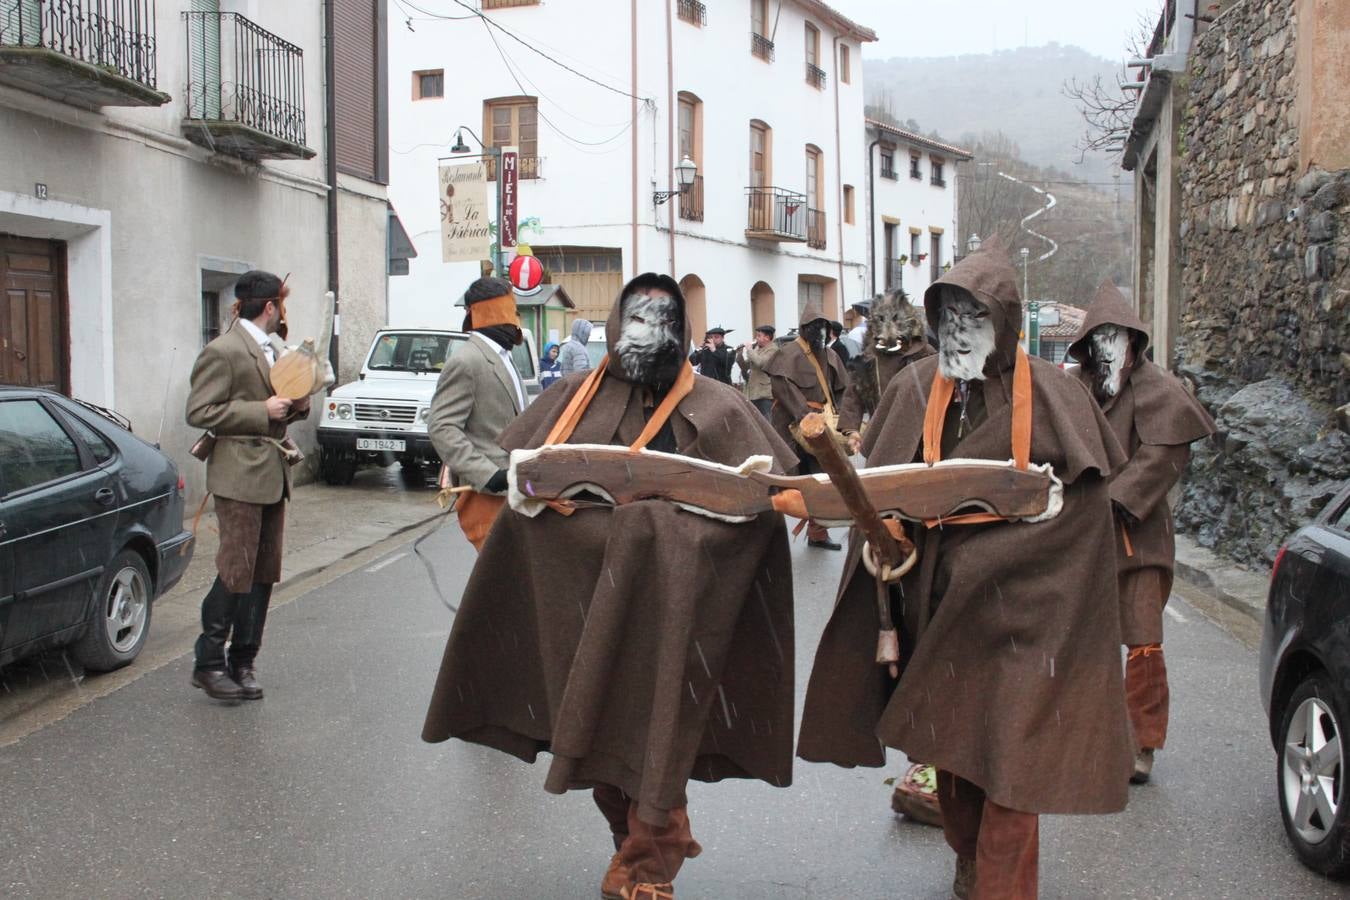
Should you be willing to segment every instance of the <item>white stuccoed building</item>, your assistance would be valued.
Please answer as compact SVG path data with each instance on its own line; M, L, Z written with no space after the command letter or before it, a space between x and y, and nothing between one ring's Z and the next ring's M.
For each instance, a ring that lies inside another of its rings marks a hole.
M186 454L197 434L183 422L190 370L201 347L228 325L237 275L256 267L289 276L291 337L320 334L324 291L336 285L341 304L340 366L345 380L355 377L373 332L386 320L389 208L386 192L383 0L123 0L93 5L72 0L8 0L0 5L0 382L47 387L126 414L141 437L158 442L180 465L193 498L204 490L204 468ZM325 35L331 33L336 92L326 76ZM292 429L302 444L312 445L313 431L303 424Z
M409 275L391 284L391 321L396 324L458 326L462 315L452 304L479 272L479 263L442 263L437 172L463 125L490 146L516 146L520 151L519 231L585 317L603 320L625 279L644 271L671 272L684 286L696 332L715 325L735 330L729 342L745 341L758 323L794 328L802 302L814 298L835 318L869 292L864 186L867 177L861 45L876 35L816 0L748 0L713 5L685 0L598 0L584 4L483 0L435 17L390 4L390 196L418 250ZM675 189L675 168L686 154L698 165L691 192L658 204L652 194ZM490 25L470 12L481 7Z
M958 187L957 162L973 159L970 151L869 118L866 122L868 160L871 172L868 181L868 207L862 218L869 223L869 239L872 250L867 288L870 294L902 287L914 303L922 304L924 291L966 250L953 244L957 239Z

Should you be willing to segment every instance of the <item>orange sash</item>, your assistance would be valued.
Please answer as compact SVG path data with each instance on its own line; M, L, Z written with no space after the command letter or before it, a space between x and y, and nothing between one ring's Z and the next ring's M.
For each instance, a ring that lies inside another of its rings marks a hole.
M1023 470L1029 468L1033 398L1030 365L1024 350L1019 346L1014 367L1011 427L1011 440L1013 460L1016 467ZM956 384L939 372L935 373L925 414L923 433L923 456L925 464L932 465L941 460L941 438L946 415ZM950 524L977 524L1005 521L1005 517L990 513L968 513L941 519L927 520L925 524L930 528Z

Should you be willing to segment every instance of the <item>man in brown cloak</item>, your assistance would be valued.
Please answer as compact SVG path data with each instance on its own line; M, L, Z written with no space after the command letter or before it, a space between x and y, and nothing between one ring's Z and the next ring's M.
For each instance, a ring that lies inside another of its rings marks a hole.
M1132 782L1145 783L1150 779L1155 750L1164 747L1169 713L1169 690L1163 653L1163 611L1171 591L1175 551L1172 515L1165 496L1189 464L1191 442L1215 433L1215 425L1208 414L1177 379L1145 356L1151 333L1113 283L1102 283L1068 354L1081 364L1078 373L1098 402L1130 461L1112 477L1109 490L1114 512L1122 639L1128 650L1125 674L1126 697L1137 747Z
M792 436L791 431L808 413L823 413L832 423L837 421L839 403L848 384L846 369L836 353L827 346L829 323L815 303L808 303L801 314L797 339L784 344L763 368L770 378L773 401L771 421L780 438L788 445L796 448L799 474L816 474L823 471L814 456ZM812 520L807 521L808 546L839 551L842 547L830 538L828 529Z
M1028 357L1017 345L1022 306L1005 248L987 243L927 289L926 317L939 335L939 351L890 383L862 443L870 466L965 458L1049 464L1064 487L1060 512L1044 521L988 521L988 517L912 526L920 561L892 594L904 625L902 656L906 663L897 684L874 659L877 623L874 580L860 565L856 537L845 567L837 604L820 642L808 688L798 751L801 758L850 766L882 766L887 746L936 765L944 833L958 857L954 892L959 898L1032 898L1038 890L1038 815L1117 812L1124 807L1132 754L1121 678L1115 577L1096 562L1108 554L1113 538L1106 476L1125 459L1108 425L1083 385L1045 361Z
M673 897L672 883L684 860L701 851L690 831L685 788L689 779L756 778L784 787L791 781L793 701L793 619L791 566L782 516L770 512L744 523L715 521L654 499L614 506L584 500L530 517L504 509L483 546L452 628L422 735L430 743L457 737L533 761L541 750L554 754L544 787L552 793L588 788L610 825L616 851L601 887L606 898ZM666 275L644 274L625 286L607 322L611 353L597 370L564 377L507 428L500 441L507 451L555 443L608 444L676 453L737 466L753 455L773 456L777 472L796 463L760 413L733 387L694 374L684 355L691 331L679 286Z
M839 429L849 440L851 450L856 454L861 446L861 433L864 416L874 415L884 389L900 371L918 360L934 355L936 351L925 341L925 327L922 313L911 305L903 290L896 290L880 296L873 302L868 316L862 361L855 368L844 395L839 415Z

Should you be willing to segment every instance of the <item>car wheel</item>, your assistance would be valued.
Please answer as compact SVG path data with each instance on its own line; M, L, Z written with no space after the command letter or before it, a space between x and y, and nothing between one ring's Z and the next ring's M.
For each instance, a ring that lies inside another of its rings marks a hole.
M326 448L321 448L320 457L320 471L325 482L330 485L340 486L350 484L354 479L357 467L357 461L355 455L344 451Z
M76 658L87 671L106 672L126 665L134 660L140 652L148 635L151 616L152 583L146 564L136 552L125 550L115 556L98 581L96 588L95 601L85 632L74 648Z
M1335 878L1350 875L1350 799L1347 795L1345 777L1346 748L1342 733L1347 721L1345 701L1326 674L1315 673L1299 685L1287 703L1279 730L1277 782L1282 816L1287 833L1302 861L1312 869Z

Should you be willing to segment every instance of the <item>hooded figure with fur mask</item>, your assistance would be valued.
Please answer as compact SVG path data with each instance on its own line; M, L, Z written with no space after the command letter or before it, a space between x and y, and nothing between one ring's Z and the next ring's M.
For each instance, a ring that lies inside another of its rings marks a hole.
M837 411L848 382L845 366L836 353L828 347L829 323L817 305L809 302L801 313L798 338L783 344L762 370L769 376L773 398L771 421L780 438L797 451L799 474L815 474L823 470L810 452L796 443L789 429L808 414L825 410ZM809 546L838 550L841 546L830 539L828 529L809 519L807 531Z
M1117 287L1108 280L1101 284L1068 355L1081 363L1077 374L1096 399L1130 461L1112 478L1110 487L1117 537L1115 545L1123 643L1129 648L1125 674L1126 695L1136 740L1135 783L1150 779L1155 750L1165 745L1170 699L1163 652L1163 611L1172 586L1175 551L1172 515L1165 496L1189 464L1191 442L1215 433L1214 422L1178 379L1145 357L1151 334Z
M851 437L861 431L864 417L873 414L886 387L898 373L911 364L936 353L926 340L922 310L915 308L901 289L880 296L872 303L867 321L866 337L861 359L852 369L852 376L840 407L839 431Z
M897 682L874 661L876 580L859 564L861 539L853 536L835 607L818 647L807 693L798 747L801 758L850 766L882 766L887 746L937 766L945 836L957 855L957 887L975 897L1036 897L1039 814L1109 813L1123 809L1132 757L1119 659L1115 574L1098 563L1109 556L1114 538L1106 477L1125 460L1110 427L1082 384L1043 359L1019 357L1020 300L1006 247L989 241L927 289L925 314L940 340L939 355L918 362L888 384L861 448L870 467L925 461L925 431L936 438L930 457L1005 461L1013 458L1014 376L1019 364L1031 373L1029 462L1050 465L1063 486L1062 509L1046 521L906 526L919 549L919 562L891 593L896 621L902 624L902 672Z
M590 790L610 826L616 851L601 888L607 897L631 897L640 884L669 885L685 859L698 854L686 811L688 779L756 778L783 787L791 782L794 693L792 575L785 527L781 515L767 512L744 524L715 521L657 499L616 506L582 503L569 516L549 509L532 518L506 508L499 517L470 576L447 645L422 736L429 742L458 738L497 749L532 763L540 751L552 753L544 786L547 791ZM645 274L624 287L605 326L611 352L597 374L569 374L537 399L500 437L505 450L537 448L547 443L575 395L595 377L599 383L569 434L555 441L632 447L654 418L670 413L647 447L737 467L754 454L773 458L775 471L788 471L797 461L758 411L734 387L693 375L684 353L691 331L678 284L665 275ZM518 874L507 866L498 875L503 885ZM662 404L674 393L674 410Z

